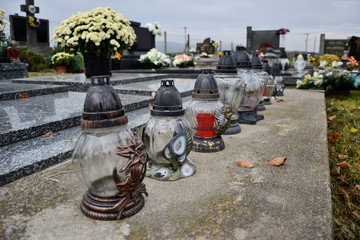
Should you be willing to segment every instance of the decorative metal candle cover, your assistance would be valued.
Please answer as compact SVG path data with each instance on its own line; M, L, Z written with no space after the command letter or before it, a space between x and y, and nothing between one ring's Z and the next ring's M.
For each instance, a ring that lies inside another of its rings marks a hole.
M239 117L238 113L238 109L240 105L245 88L246 88L245 83L242 79L237 76L236 66L230 51L223 51L224 55L220 58L215 75L219 91L220 96L220 100L223 104L231 106L231 112L232 114L230 127L222 134L227 135L236 134L242 132L239 124L237 121Z
M158 180L177 180L181 178L189 177L195 174L196 169L195 165L188 156L191 151L193 142L192 137L192 133L189 125L184 116L185 112L182 105L182 100L179 92L174 85L174 80L162 80L160 88L157 90L151 111L151 115L149 121L145 125L142 131L142 138L147 150L149 157L146 176Z
M144 205L144 198L142 194L147 195L145 186L142 182L145 175L146 169L147 156L145 146L140 139L132 131L127 128L127 117L124 112L120 99L116 91L110 84L110 76L97 76L91 78L92 85L89 89L86 96L84 104L84 110L81 122L83 132L76 144L73 153L73 165L76 170L77 176L89 188L85 194L81 203L81 210L88 217L98 220L116 220L132 216L141 210Z
M274 78L272 75L272 70L267 60L263 60L263 69L268 75L268 79L265 90L263 95L264 101L264 105L270 105L272 104L271 99L275 86Z
M263 103L264 99L263 94L266 88L266 86L268 79L268 75L264 70L263 72L263 67L261 61L258 56L254 54L252 58L251 59L252 64L254 73L258 76L261 81L261 87L260 91L262 92L261 95L261 99L257 107L256 108L257 111L262 111L266 110L265 106ZM258 119L260 120L264 119L264 116L258 114Z
M281 73L285 74L289 72L286 71L289 69L290 65L290 63L288 59L287 54L285 50L286 49L282 49L282 51L280 55L279 61Z
M244 47L237 47L237 49L233 56L237 69L239 78L243 79L246 85L246 89L243 95L241 103L238 109L239 117L238 122L245 124L256 124L257 120L255 111L254 110L260 101L262 97L261 86L261 81L257 75L252 71L252 65L249 54L246 52Z
M186 107L185 116L191 127L194 132L193 152L217 152L222 150L226 147L221 136L230 125L231 115L231 111L230 106L225 105L219 101L219 93L217 83L213 75L208 71L203 71L203 73L199 75L195 83L191 103Z

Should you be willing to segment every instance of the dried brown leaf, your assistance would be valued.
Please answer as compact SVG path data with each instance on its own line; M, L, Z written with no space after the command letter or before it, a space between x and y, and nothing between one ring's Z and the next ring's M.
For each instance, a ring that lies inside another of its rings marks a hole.
M360 172L360 162L359 160L356 164L358 165L358 169Z
M336 115L335 115L328 117L328 120L331 121L336 118Z
M251 162L247 160L237 160L237 164L241 167L246 168L253 168L254 166L255 165Z
M340 173L340 169L342 169L338 166L337 168L336 166L336 170L339 175Z
M154 90L151 94L151 95L154 99L156 95L156 92Z
M335 134L330 134L329 139L332 143L336 143L335 142L340 136L340 134L338 133L333 133Z
M356 149L356 153L360 154L360 148L358 149Z
M341 161L347 158L347 155L338 154L338 159Z
M357 185L355 186L356 190L360 191L360 185Z
M24 93L21 93L20 96L22 98L28 98L29 97L28 94Z
M287 159L287 157L280 157L276 158L268 162L268 165L275 166L279 166L283 164L284 164Z
M336 166L338 166L342 168L349 168L350 166L350 165L347 161L343 161L341 162L336 164Z
M275 102L286 102L282 99L277 99L275 100L273 101Z
M51 136L54 134L52 133L54 132L50 131L46 133L40 136L44 137Z
M151 108L152 108L152 104L149 104L148 107Z

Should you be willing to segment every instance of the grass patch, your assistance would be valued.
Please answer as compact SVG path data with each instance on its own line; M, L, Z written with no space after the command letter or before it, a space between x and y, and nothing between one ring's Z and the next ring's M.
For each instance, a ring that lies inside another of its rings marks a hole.
M334 223L334 239L360 239L360 91L350 91L348 92L342 92L326 95L326 108L328 118L337 115L332 120L328 120L328 144L331 184L333 213Z

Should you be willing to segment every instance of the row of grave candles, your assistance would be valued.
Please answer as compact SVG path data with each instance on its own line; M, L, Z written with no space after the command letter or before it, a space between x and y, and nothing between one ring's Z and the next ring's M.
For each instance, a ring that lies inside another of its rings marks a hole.
M127 126L128 119L124 112L119 96L110 84L110 76L100 76L92 78L92 84L85 99L83 117L81 121L83 132L75 146L73 154L73 164L80 180L89 188L85 194L81 203L81 209L86 216L99 220L114 220L132 216L142 209L144 205L144 199L143 194L147 195L143 180L145 176L159 180L174 180L192 176L196 170L195 164L188 156L191 151L206 152L213 152L220 151L226 147L220 134L237 134L241 131L239 123L255 124L262 117L256 113L256 107L265 98L268 102L275 85L274 78L269 74L270 69L267 63L262 64L256 56L251 60L249 55L244 48L239 47L233 55L227 50L219 61L215 74L209 73L201 73L196 80L190 104L184 109L180 94L174 85L174 80L162 80L161 85L157 91L152 105L150 119L141 129L139 136L135 135Z

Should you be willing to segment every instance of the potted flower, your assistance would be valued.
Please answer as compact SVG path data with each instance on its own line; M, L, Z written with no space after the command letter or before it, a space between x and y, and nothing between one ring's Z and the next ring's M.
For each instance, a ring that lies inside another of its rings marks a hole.
M175 55L173 62L173 66L178 67L182 67L180 68L187 67L194 67L195 65L194 59L193 59L185 54Z
M85 73L86 77L89 77L97 75L111 75L111 58L116 52L120 52L129 48L134 44L136 36L134 30L130 25L130 21L124 17L124 15L116 12L108 7L104 8L99 7L89 12L80 12L61 22L61 25L54 30L54 34L52 37L58 44L61 47L67 52L76 54L79 52L83 54L85 66Z
M54 54L51 59L51 63L56 67L56 71L66 73L67 71L67 66L70 64L71 58L75 55L63 52L59 52L55 54Z
M358 66L358 63L356 59L352 56L348 59L348 60L346 64L347 66L347 70L352 71L355 69L355 66Z
M140 55L140 59L139 57L138 61L152 68L168 67L171 63L170 57L167 55L163 53L158 51L154 48L145 54Z

